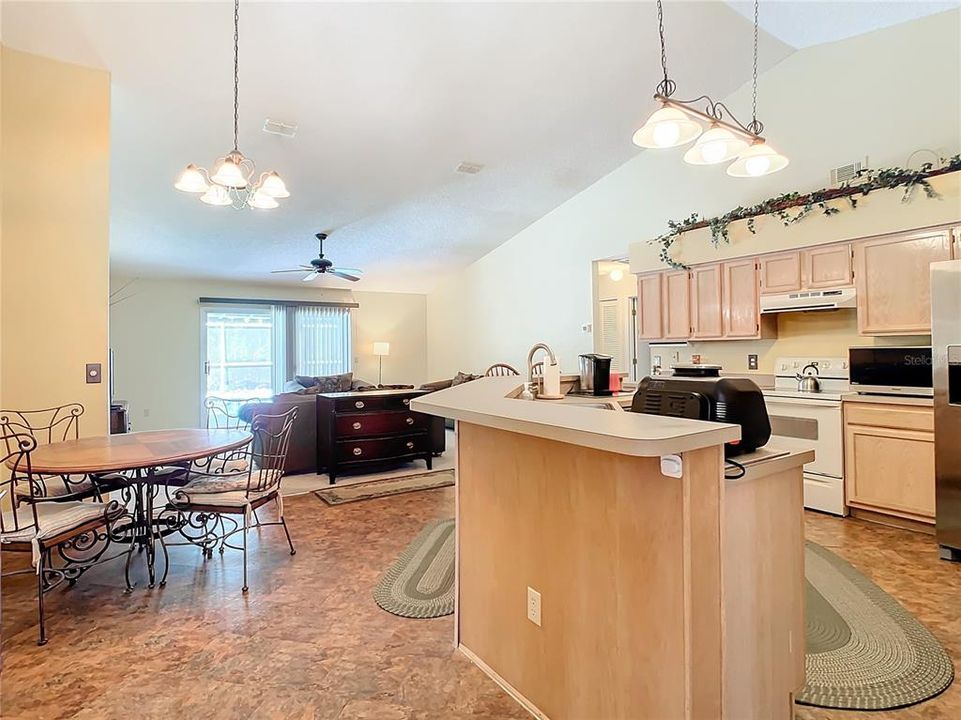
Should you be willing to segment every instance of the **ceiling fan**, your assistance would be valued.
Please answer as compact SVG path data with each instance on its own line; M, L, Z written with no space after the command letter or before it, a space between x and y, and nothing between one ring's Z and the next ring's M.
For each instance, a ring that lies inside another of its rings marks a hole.
M334 267L334 263L325 257L323 251L323 242L328 237L328 233L320 232L315 235L319 242L319 256L311 260L308 265L303 265L294 269L275 270L271 273L289 273L296 272L301 273L305 272L309 273L302 278L302 282L310 282L324 274L332 275L350 281L358 281L362 270L353 268Z

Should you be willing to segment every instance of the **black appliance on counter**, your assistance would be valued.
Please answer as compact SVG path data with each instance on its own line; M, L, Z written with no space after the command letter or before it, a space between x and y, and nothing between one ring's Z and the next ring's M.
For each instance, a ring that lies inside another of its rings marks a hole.
M656 377L646 377L640 382L633 398L631 412L739 424L741 428L741 440L727 443L725 447L725 456L730 457L752 452L766 444L771 436L771 428L763 395L759 387L751 380L744 378L685 378L660 376Z
M849 347L849 373L851 390L864 394L903 395L933 397L933 373L932 350L930 346L908 347L871 347Z
M580 385L580 394L600 396L612 395L614 393L610 389L610 380L612 357L605 355L591 353L579 355Z

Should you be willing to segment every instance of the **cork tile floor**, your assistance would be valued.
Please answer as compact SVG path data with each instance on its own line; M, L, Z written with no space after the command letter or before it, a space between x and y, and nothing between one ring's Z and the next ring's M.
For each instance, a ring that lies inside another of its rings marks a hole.
M241 596L239 553L202 561L194 548L175 548L167 588L147 590L142 575L132 596L123 595L122 567L114 563L89 572L75 588L48 595L50 644L37 648L32 577L11 578L3 583L3 669L0 675L0 718L67 718L108 720L114 718L283 718L337 720L390 720L480 718L503 720L529 717L507 695L470 663L451 650L452 618L405 620L383 612L371 601L371 588L383 571L427 520L453 515L453 491L444 489L329 508L310 495L287 499L286 508L299 554L288 556L281 529L269 528L251 542L251 592ZM931 538L903 531L811 514L807 518L807 535L847 558L924 621L955 658L961 658L961 567L939 561ZM861 713L798 707L797 720L944 720L961 718L961 680L936 699L915 707L891 712ZM21 560L5 553L5 570Z

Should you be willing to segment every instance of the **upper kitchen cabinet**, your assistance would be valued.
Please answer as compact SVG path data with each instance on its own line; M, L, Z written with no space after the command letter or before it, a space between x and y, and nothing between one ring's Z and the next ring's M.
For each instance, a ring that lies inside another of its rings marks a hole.
M691 333L690 294L690 278L687 270L665 272L662 276L662 339L688 339Z
M805 289L825 289L841 287L850 287L853 283L853 252L850 244L810 248L802 252L803 273L802 284Z
M722 265L714 264L692 268L690 276L690 287L691 337L695 339L712 339L724 337L722 282Z
M801 254L799 250L790 252L778 253L759 257L760 291L764 294L771 294L793 292L801 289L802 276L801 267Z
M752 339L773 337L776 333L776 316L759 314L759 266L756 258L749 259L727 262L722 265L722 281L724 337L728 339Z
M662 272L638 276L637 307L637 331L639 339L656 340L663 338L662 311Z
M929 334L931 330L930 311L930 263L952 259L952 238L949 230L939 230L886 237L863 241L855 245L855 275L857 291L859 333L869 335Z

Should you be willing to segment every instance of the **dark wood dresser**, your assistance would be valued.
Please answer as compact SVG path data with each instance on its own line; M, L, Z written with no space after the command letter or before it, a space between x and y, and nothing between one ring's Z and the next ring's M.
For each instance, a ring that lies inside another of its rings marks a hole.
M432 469L432 457L445 451L444 419L409 410L410 399L424 395L428 391L406 390L378 390L365 392L326 393L317 395L317 473L327 472L332 485L340 474L352 472L370 471L423 458L428 469Z

